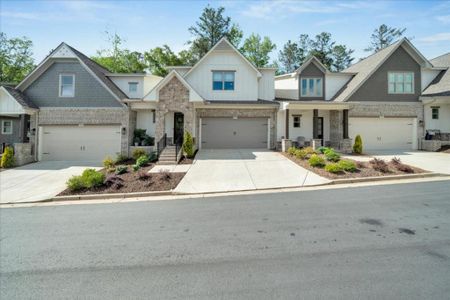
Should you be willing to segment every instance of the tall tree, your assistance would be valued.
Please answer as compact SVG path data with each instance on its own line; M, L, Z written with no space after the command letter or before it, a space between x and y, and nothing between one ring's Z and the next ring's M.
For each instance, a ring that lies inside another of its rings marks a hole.
M0 31L0 83L9 83L16 84L23 80L28 73L31 72L34 67L34 63L32 50L33 44L31 40L25 37L20 38L18 37L8 39L6 34Z
M372 32L370 45L364 51L371 52L377 52L389 46L392 42L401 37L406 30L406 28L400 28L390 27L386 24L382 24Z
M281 66L281 71L286 73L290 73L294 71L303 63L304 59L304 53L303 49L299 48L298 44L289 40L284 44L283 49L279 51L279 55L278 55Z
M355 50L349 49L344 45L335 45L332 51L333 61L331 66L331 70L338 72L341 71L349 66L353 60L352 56L351 56L354 51Z
M208 5L203 11L201 16L194 26L189 27L189 31L195 39L187 43L191 45L192 56L194 60L198 60L212 48L222 37L226 37L234 46L238 47L242 38L243 34L238 25L231 22L231 18L224 15L225 7L220 7L216 9L211 7Z
M309 54L319 59L326 67L330 69L333 64L334 59L333 54L333 49L335 46L336 42L331 40L331 33L323 32L315 36L315 39L311 41L310 51Z
M246 38L240 50L255 66L260 67L264 67L268 65L270 58L269 53L273 51L276 47L276 45L272 43L270 39L266 36L262 39L260 35L252 33L248 38Z
M108 41L110 45L107 49L98 50L96 56L90 57L95 61L107 69L111 72L116 73L140 73L145 71L146 66L144 62L142 53L135 51L131 51L122 47L125 41L123 38L116 33L113 34L107 31L105 32Z
M164 76L168 74L167 66L173 66L186 65L190 63L191 56L190 52L185 50L180 52L179 55L172 51L168 45L164 45L161 47L157 47L150 50L144 53L144 59L148 67L153 75Z

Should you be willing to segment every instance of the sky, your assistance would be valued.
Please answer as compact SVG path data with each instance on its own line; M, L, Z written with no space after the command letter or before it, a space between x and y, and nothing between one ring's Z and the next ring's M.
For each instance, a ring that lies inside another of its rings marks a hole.
M367 47L370 41L370 36L374 29L383 23L393 27L407 28L406 35L424 56L430 59L450 51L450 1L435 1L431 0L415 1L381 1L377 0L363 1L354 0L350 1L299 1L285 0L263 1L235 1L231 0L203 1L86 1L79 0L63 1L44 1L0 0L0 30L10 37L26 36L34 42L33 53L36 62L40 61L53 49L63 41L89 56L94 55L98 49L103 49L108 46L105 31L116 32L125 39L125 47L134 51L144 51L167 43L175 52L187 48L186 41L192 38L188 31L189 27L195 24L205 6L225 7L225 14L231 17L233 22L239 24L244 33L244 37L254 33L269 37L278 47L271 55L272 59L276 59L279 51L288 40L297 41L300 34L305 33L313 36L323 31L330 32L337 43L346 45L355 50L354 57L360 58L368 55L362 50Z

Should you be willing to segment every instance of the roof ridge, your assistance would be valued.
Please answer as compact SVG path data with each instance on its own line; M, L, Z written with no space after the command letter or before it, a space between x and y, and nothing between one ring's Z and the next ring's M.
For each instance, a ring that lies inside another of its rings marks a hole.
M450 51L446 53L445 53L431 59L429 60L431 61L439 58L445 56L450 55Z

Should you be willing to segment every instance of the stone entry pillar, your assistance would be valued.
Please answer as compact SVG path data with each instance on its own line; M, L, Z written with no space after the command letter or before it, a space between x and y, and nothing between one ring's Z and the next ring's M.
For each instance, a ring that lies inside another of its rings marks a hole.
M156 113L155 118L156 116L155 125L155 143L158 143L163 136L165 132L165 113L167 112L160 110L156 110Z

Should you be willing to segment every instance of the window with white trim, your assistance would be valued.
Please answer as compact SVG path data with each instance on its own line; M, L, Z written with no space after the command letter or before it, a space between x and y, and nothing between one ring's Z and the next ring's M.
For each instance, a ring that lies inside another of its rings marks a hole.
M412 72L388 72L388 93L391 94L414 94L414 73Z
M1 133L7 135L12 134L13 130L12 126L12 121L10 120L2 120Z
M439 118L439 107L432 107L432 119L434 120L438 120Z
M75 75L73 74L60 74L59 87L60 85L59 92L59 97L74 97L75 91Z
M300 128L301 126L301 116L299 115L293 115L293 127L296 128Z
M128 82L128 87L129 93L137 93L138 82Z
M213 90L234 90L235 84L235 72L233 71L213 71Z
M322 97L323 95L323 82L322 78L303 78L302 76L301 81L301 96L304 97Z

